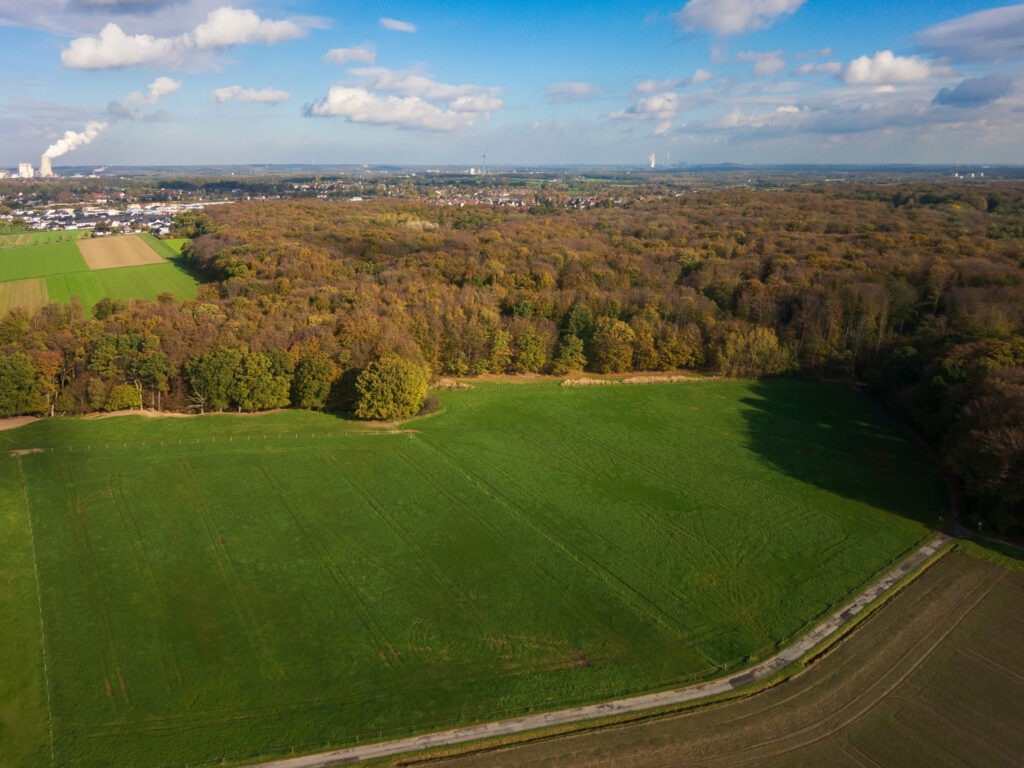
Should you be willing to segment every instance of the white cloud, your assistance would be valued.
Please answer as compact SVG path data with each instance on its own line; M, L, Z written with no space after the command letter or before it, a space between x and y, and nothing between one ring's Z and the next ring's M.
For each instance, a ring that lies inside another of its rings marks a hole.
M414 33L417 31L417 27L412 23L405 21L384 17L379 19L380 25L389 30L410 33Z
M163 63L170 65L177 64L179 52L174 40L169 38L157 38L147 34L127 35L117 24L109 23L101 31L97 37L86 37L73 40L61 55L61 61L67 67L83 69L101 69Z
M251 10L222 7L210 13L206 21L196 27L191 36L194 46L200 49L220 48L255 42L261 42L271 44L303 36L303 30L292 21L263 19Z
M678 25L690 31L703 30L713 32L720 35L734 35L758 29L769 28L780 15L793 13L803 4L804 0L690 0L681 10L674 15Z
M165 76L161 76L149 84L145 95L138 91L133 92L124 99L128 103L143 106L150 106L154 104L163 97L179 90L182 86L181 82Z
M602 89L590 83L577 81L568 81L550 84L546 88L549 100L553 102L565 102L585 100L604 93Z
M375 64L376 54L375 50L366 45L356 47L331 49L324 55L322 60L326 63L341 64L349 62L355 62L367 64Z
M918 34L917 38L925 49L936 54L948 57L954 61L977 62L994 62L1024 59L1024 3L969 14L929 28Z
M73 40L61 55L62 62L66 67L84 69L103 69L147 65L181 66L186 64L189 56L197 51L216 50L247 43L274 43L303 36L304 32L297 23L287 20L279 21L259 18L253 11L223 7L212 12L193 31L174 37L156 37L146 34L129 35L116 23L108 23L96 37L84 37Z
M837 75L843 71L843 64L839 62L825 62L823 63L806 63L797 68L796 74L802 76L813 74L822 74Z
M428 101L450 103L460 100L487 102L497 97L500 89L467 84L456 85L440 83L425 75L415 72L391 70L383 67L351 68L348 73L364 79L364 84L368 89L398 93L402 95L420 97Z
M665 92L637 99L628 109L612 113L608 116L614 119L653 122L653 132L657 135L668 133L672 129L673 123L679 110L681 102L679 95L671 92Z
M747 51L737 54L737 60L754 62L753 73L758 76L767 76L775 74L781 71L785 68L785 61L783 57L782 51L762 52Z
M500 89L468 84L455 85L438 82L421 73L396 71L380 67L349 69L350 74L364 81L355 87L338 84L330 88L326 98L307 106L304 112L307 116L339 116L354 122L389 125L438 131L449 131L473 125L479 118L488 119L492 113L502 108L503 104L499 97Z
M210 100L217 105L233 100L250 103L280 103L291 98L290 92L271 88L255 89L235 85L217 89L211 93Z
M871 57L864 55L850 62L843 70L843 79L847 84L858 85L888 85L919 82L931 77L935 72L929 63L917 57L896 56L890 50L878 51Z
M419 97L380 96L365 89L340 86L333 86L329 90L326 98L309 106L305 113L310 116L327 116L344 117L352 122L426 129L433 131L449 131L473 124L473 113L443 110Z

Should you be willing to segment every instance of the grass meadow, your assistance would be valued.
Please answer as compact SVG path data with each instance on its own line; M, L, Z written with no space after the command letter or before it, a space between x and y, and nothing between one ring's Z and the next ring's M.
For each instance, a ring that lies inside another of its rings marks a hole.
M105 297L120 299L155 299L160 293L169 292L180 298L195 297L198 281L182 261L180 241L168 244L148 234L139 235L156 253L165 259L165 263L97 270L90 270L75 242L82 233L76 232L45 232L0 235L0 315L17 305L31 311L47 301L66 302L76 295L87 309ZM16 246L2 243L19 242ZM33 282L42 279L45 285Z
M944 506L940 482L915 449L863 402L840 387L792 381L560 388L555 383L479 385L474 391L440 392L443 411L395 429L376 429L329 415L289 411L257 417L48 419L0 435L8 449L43 451L0 458L5 487L0 558L10 588L0 595L16 618L0 653L0 687L0 762L10 766L198 765L320 749L680 685L745 665L798 634L924 538Z
M87 230L74 230L31 232L27 231L7 232L0 231L0 250L25 246L57 243L64 242L72 242L86 235Z

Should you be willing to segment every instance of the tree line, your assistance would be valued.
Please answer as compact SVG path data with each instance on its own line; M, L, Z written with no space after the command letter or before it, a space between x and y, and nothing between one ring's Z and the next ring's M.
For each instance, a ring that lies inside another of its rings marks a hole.
M897 411L929 439L965 485L974 513L1003 530L1021 526L1024 511L1024 184L820 185L779 190L635 191L624 204L577 210L549 208L520 211L490 206L444 207L407 199L346 203L306 200L245 202L182 218L178 229L194 239L185 254L206 280L195 300L179 301L167 294L152 302L102 301L88 312L76 304L47 306L32 315L15 310L0 321L0 413L70 413L135 405L184 410L357 407L357 375L377 360L399 358L439 376L705 369L740 378L785 373L856 381Z

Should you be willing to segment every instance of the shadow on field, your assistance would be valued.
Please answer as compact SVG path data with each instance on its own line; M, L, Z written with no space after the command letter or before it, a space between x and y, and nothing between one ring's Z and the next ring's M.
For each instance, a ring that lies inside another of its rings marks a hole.
M750 448L780 472L845 498L856 500L929 525L937 525L948 510L949 502L938 470L897 427L888 423L882 410L842 385L780 378L759 381L751 388L755 396L742 399Z

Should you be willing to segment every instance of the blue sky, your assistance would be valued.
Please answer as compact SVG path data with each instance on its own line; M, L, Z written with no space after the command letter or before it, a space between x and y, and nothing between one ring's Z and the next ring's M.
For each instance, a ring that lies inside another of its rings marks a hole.
M579 4L544 2L305 2L294 0L0 0L0 169L50 153L54 164L369 163L478 165L486 151L488 165L611 164L681 163L1024 163L1024 5L942 0L690 0L661 5L604 1Z

